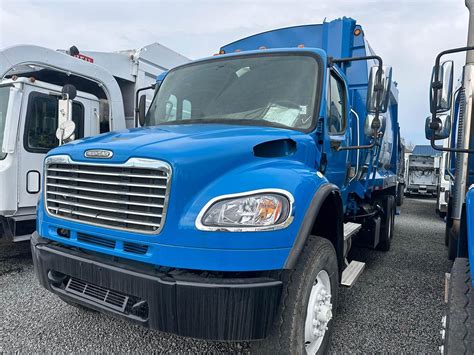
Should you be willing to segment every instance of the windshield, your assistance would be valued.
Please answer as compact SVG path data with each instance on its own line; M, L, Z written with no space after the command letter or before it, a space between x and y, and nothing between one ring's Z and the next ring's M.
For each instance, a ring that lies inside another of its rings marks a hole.
M312 126L318 78L318 62L314 57L305 55L259 55L207 61L172 70L166 77L158 91L146 117L146 127L162 124L193 123L237 123L285 127L306 130Z
M6 157L6 153L2 153L1 149L3 144L5 126L6 122L6 117L8 105L10 90L10 86L5 86L7 87L0 87L0 160L4 159Z

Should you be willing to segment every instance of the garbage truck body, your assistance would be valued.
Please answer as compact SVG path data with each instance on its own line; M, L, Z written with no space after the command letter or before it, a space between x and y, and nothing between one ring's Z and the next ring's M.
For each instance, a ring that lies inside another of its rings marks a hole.
M369 47L362 29L353 19L345 18L319 24L279 29L251 36L222 47L218 55L182 65L158 77L155 96L146 115L140 110L142 128L122 130L75 141L52 150L45 159L44 189L38 208L37 230L31 241L35 268L40 284L69 303L81 305L149 327L189 337L228 341L259 340L250 344L277 353L323 351L328 345L339 282L350 285L363 269L364 263L346 260L352 242L387 251L393 231L398 162L397 88L391 84L390 68L384 67Z

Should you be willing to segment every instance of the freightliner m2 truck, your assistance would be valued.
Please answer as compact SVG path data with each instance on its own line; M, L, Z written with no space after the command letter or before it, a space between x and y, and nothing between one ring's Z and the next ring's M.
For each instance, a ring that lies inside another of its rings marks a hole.
M0 52L0 242L22 241L29 238L35 229L36 207L39 195L43 161L47 152L59 144L56 131L63 118L59 104L63 87L74 85L76 89L75 97L71 97L72 119L75 123L75 130L69 139L98 135L108 131L135 127L135 95L139 89L155 83L157 75L173 67L188 62L187 58L157 43L135 50L112 52L81 52L74 46L68 51L58 51L31 45L22 45L6 48ZM149 102L154 97L149 89Z
M139 118L143 128L118 131L69 143L51 151L45 159L44 187L38 209L37 230L31 240L36 273L41 284L66 302L104 312L144 326L189 337L230 341L254 340L252 350L276 354L324 352L328 345L340 283L351 286L365 265L348 257L352 242L387 251L393 235L398 156L397 88L391 84L391 71L371 49L360 26L353 19L345 18L319 24L279 29L251 36L222 47L219 55L180 66L158 77L155 96L146 114L139 98Z
M472 275L474 270L474 144L473 134L474 56L474 0L466 0L465 3L469 10L470 14L468 39L466 47L456 48L443 51L437 56L432 77L430 103L432 116L426 121L426 136L431 142L432 147L440 151L448 152L454 167L454 181L448 204L448 210L446 218L446 236L450 259L455 259L450 275L447 289L448 302L446 315L442 323L444 328L441 332L445 344L440 348L444 354L474 354L474 292ZM466 52L466 63L463 69L461 88L453 96L453 61L449 60L442 62L443 57L450 54ZM448 138L451 134L451 142L449 147L436 144L436 140L442 140ZM451 110L454 101L455 109Z

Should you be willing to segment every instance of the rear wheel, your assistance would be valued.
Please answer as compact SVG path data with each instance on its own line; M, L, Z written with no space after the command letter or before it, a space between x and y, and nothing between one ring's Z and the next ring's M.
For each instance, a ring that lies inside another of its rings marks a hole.
M382 220L380 231L379 242L377 249L383 251L389 251L391 246L391 240L393 236L394 223L395 217L395 198L391 195L383 197L382 204L383 211Z
M251 343L252 353L259 354L322 354L326 353L333 327L333 312L337 303L338 289L338 269L336 253L332 244L328 240L314 236L310 236L295 269L285 274L284 286L279 314L269 337L265 340Z

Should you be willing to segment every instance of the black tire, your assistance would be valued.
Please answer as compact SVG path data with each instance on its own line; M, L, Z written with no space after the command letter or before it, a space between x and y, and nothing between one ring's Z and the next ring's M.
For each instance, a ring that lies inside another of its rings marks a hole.
M394 223L395 219L395 209L396 209L394 196L390 195L386 195L381 202L382 204L383 212L380 230L379 243L377 249L385 252L390 250L391 244L391 240L393 236Z
M397 191L396 201L396 205L400 207L401 206L403 205L404 197L404 185L402 184L398 184Z
M452 208L451 203L448 202L448 206L446 219L445 238L444 237L445 245L448 246L449 244L449 240L450 230L453 224L451 216L452 214Z
M261 341L251 342L251 354L305 354L305 330L306 312L312 287L319 272L324 269L328 274L330 280L333 309L334 313L337 305L339 280L337 258L333 245L328 240L314 236L310 236L294 270L284 272L283 277L284 284L279 312L272 330L270 334L266 339ZM322 343L317 354L326 354L333 328L333 320L330 320Z
M444 354L448 355L469 354L474 354L474 294L468 258L457 258L454 263L451 273L448 291L448 305L446 317L446 331L444 349Z
M452 228L447 231L448 235L448 259L452 261L456 259L457 253L458 243L458 239L454 232Z

